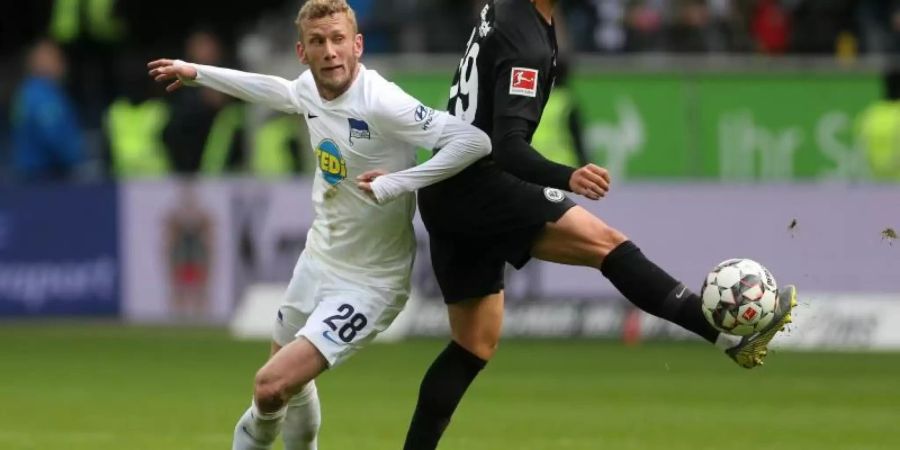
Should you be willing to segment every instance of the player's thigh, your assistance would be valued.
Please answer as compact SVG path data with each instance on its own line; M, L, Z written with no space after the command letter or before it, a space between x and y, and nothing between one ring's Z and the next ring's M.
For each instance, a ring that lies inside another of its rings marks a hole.
M610 226L580 206L575 206L568 210L559 220L547 224L532 246L532 256L542 260L564 264L587 266L599 268L604 258L617 246L627 240L626 236Z
M408 297L408 292L402 289L388 289L343 282L327 283L319 292L318 304L296 336L303 337L312 343L324 357L329 366L333 367L340 364L368 344L381 332L388 328L404 306Z
M305 325L318 303L319 293L326 280L320 264L316 259L305 252L299 257L290 281L274 318L273 331L273 342L282 348L294 340L299 330Z
M493 240L472 238L464 236L432 233L429 240L432 266L446 304L452 304L501 292L504 287L504 272L505 262Z
M503 291L479 298L470 299L456 303L448 304L448 313L452 337L455 342L484 361L492 358L498 346L502 328L504 309L504 298Z

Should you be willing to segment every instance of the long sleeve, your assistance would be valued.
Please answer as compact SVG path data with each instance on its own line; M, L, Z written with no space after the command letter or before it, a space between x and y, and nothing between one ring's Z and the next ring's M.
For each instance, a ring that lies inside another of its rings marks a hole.
M379 203L384 203L404 193L411 192L451 177L476 161L490 154L491 150L491 143L487 135L480 130L452 116L447 115L443 130L437 140L436 147L441 149L428 161L420 165L398 172L382 176L375 179L372 184L374 194ZM447 114L440 111L438 114Z
M197 70L198 75L196 79L188 83L210 88L250 103L259 104L280 111L288 113L301 114L305 112L298 100L296 92L296 82L274 76L245 72L212 66L177 61L176 64L189 64Z
M510 51L507 57L499 58L493 67L494 75L493 104L493 124L491 135L494 148L492 158L504 170L525 181L544 186L570 191L569 180L575 169L546 159L529 144L530 140L540 121L543 108L550 95L550 85L546 82L553 75L549 66L550 56L535 51L526 38L518 34L521 30L506 30L498 29L495 39ZM518 74L520 80L530 84L531 89L519 89L513 82Z
M544 157L528 143L527 137L533 128L533 124L524 119L516 117L505 117L498 120L493 131L493 143L494 147L493 160L504 170L525 181L549 187L570 191L569 181L575 169L549 160Z

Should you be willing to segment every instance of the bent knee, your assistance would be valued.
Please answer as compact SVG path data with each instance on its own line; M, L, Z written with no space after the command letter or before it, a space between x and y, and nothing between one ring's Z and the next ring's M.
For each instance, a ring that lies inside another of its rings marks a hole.
M287 384L282 381L276 375L269 372L264 369L259 370L254 381L254 399L258 407L265 412L273 412L279 410L285 405L290 395Z
M592 224L590 233L586 234L587 242L585 242L586 251L582 253L583 259L579 264L600 269L603 261L611 251L629 239L623 233L612 227L598 220L597 223Z
M499 334L489 333L485 333L475 336L458 336L454 335L454 339L456 343L472 354L485 361L489 361L494 355L498 349L500 337Z
M627 236L618 230L605 224L598 233L598 239L595 245L597 247L595 252L601 256L601 261L614 249L628 240Z

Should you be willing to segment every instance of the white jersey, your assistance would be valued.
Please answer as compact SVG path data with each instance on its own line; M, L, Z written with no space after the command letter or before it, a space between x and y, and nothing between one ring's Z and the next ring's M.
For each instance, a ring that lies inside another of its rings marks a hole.
M307 249L334 270L340 271L347 276L380 286L408 285L415 250L415 239L412 221L415 210L415 194L403 193L395 200L380 206L356 187L356 177L367 170L382 169L391 173L415 166L417 148L412 142L429 149L433 148L441 134L446 115L427 108L372 70L362 68L348 91L333 101L325 101L318 95L311 72L306 71L295 81L298 105L306 115L312 147L316 154L317 167L312 196L316 217L308 234Z
M331 101L321 99L310 71L291 81L278 77L193 64L198 76L183 83L203 85L247 101L306 117L317 164L312 197L316 215L308 236L306 249L299 259L276 320L275 341L283 346L302 335L313 344L333 367L343 361L389 326L407 301L415 244L412 222L415 206L413 191L450 177L491 152L491 141L485 133L457 118L424 106L375 72L360 66L356 78L346 92ZM378 177L367 186L376 200L358 189L356 176L375 169L390 173ZM441 150L425 163L415 167L415 153L418 147Z
M308 70L293 81L194 64L198 71L196 83L284 111L303 115L307 121L312 147L316 154L317 165L312 197L316 216L308 235L306 251L324 263L326 269L350 279L376 286L408 289L415 250L415 239L412 222L415 209L415 198L413 193L401 193L392 201L380 205L356 187L356 177L365 171L379 169L389 172L397 172L414 166L417 147L434 148L450 115L424 106L397 86L362 65L351 87L338 98L328 101L320 97L312 75Z

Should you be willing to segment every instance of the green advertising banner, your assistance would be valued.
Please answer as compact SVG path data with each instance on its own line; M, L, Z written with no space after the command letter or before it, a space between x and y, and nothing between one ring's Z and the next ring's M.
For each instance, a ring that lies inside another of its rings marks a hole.
M860 113L880 97L881 83L878 75L854 74L673 74L583 74L573 79L573 90L584 119L584 137L591 160L610 169L619 179L699 178L734 181L812 179L866 179L869 173L867 160L854 130ZM397 73L391 77L413 95L435 107L444 109L452 75L415 75Z
M807 76L794 75L774 77L727 77L702 79L699 102L701 137L700 147L704 173L729 178L775 180L797 178L830 178L853 179L866 178L867 166L865 155L854 134L854 122L862 111L880 97L880 83L876 77Z

